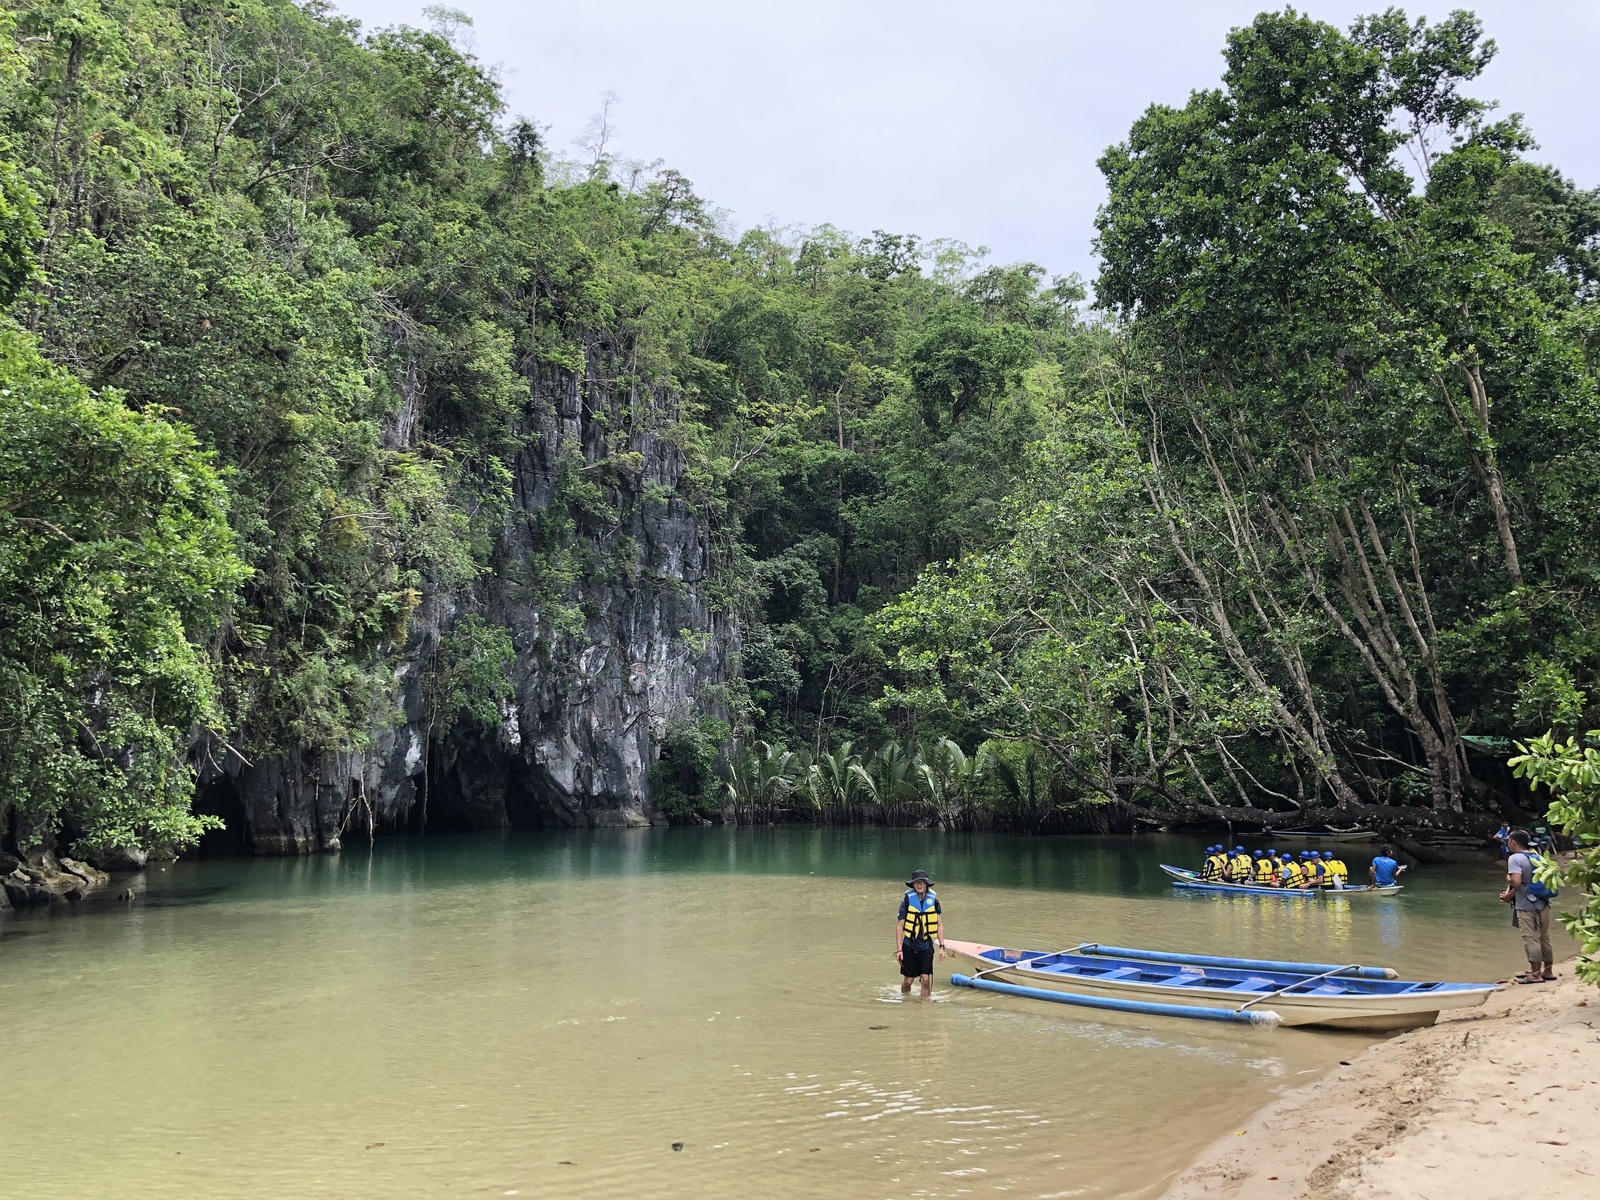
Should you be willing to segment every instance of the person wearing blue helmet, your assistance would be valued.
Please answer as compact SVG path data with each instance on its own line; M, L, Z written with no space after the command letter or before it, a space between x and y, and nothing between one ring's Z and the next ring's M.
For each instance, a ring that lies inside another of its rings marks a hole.
M1297 889L1305 887L1306 877L1303 865L1291 852L1284 855L1281 861L1280 872L1280 887L1291 889Z
M1274 886L1281 886L1281 874L1284 861L1275 847L1269 847L1266 851L1266 857L1271 862L1273 875L1272 880Z
M1222 882L1225 859L1222 853L1223 846L1218 845L1206 847L1206 855L1201 868L1200 877L1203 881L1212 882Z
M1325 885L1336 890L1342 890L1348 884L1348 866L1331 851L1324 851L1322 856L1324 861L1324 867L1328 878Z
M1224 878L1228 882L1239 884L1246 884L1250 881L1251 869L1251 858L1242 846L1236 845L1228 858L1227 867Z
M1272 859L1262 850L1256 850L1253 856L1254 860L1251 882L1258 886L1272 886L1275 880L1276 866Z
M1325 873L1322 867L1321 860L1317 852L1308 850L1301 853L1306 875L1306 887L1314 889L1324 886Z

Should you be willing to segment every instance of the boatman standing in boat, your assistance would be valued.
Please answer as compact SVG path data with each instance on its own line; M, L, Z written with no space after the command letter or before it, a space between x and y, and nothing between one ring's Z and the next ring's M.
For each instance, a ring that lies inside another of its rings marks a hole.
M920 979L920 993L923 999L930 998L935 945L941 962L945 954L945 943L941 928L941 907L928 875L924 870L916 870L906 882L907 891L901 901L896 927L896 959L900 963L902 995L909 995L913 978Z

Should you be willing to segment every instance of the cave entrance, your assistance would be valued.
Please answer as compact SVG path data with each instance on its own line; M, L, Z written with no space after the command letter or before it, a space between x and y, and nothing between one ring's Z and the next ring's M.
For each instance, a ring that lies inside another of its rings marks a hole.
M198 815L208 815L220 818L224 823L224 828L210 830L202 835L194 853L196 857L235 857L253 854L253 846L245 811L235 780L226 774L220 774L214 779L200 784L196 789L192 810Z

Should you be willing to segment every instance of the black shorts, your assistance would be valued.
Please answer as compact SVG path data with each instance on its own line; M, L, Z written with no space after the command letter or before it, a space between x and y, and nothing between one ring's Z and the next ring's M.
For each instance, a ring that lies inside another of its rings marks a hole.
M907 939L902 941L902 951L901 972L902 976L909 978L933 974L934 946L933 941L919 942Z

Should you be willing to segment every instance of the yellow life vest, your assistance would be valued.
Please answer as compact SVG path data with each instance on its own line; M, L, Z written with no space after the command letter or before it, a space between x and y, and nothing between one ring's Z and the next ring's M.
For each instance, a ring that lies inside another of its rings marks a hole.
M1292 860L1284 860L1281 871L1281 887L1299 887L1305 879L1304 868L1298 863Z
M1255 861L1253 868L1253 881L1259 885L1270 885L1273 881L1276 869L1273 860L1265 857Z
M937 896L933 889L929 888L921 898L913 888L906 892L906 914L903 926L903 938L912 941L937 941L939 937L939 917Z
M1253 868L1253 860L1249 854L1238 854L1233 858L1234 874L1234 881L1240 883L1246 883L1250 880Z
M1214 881L1223 878L1226 861L1222 854L1212 854L1205 859L1202 866L1201 875L1202 880Z
M1349 871L1347 866L1342 859L1335 858L1328 865L1335 878L1348 886Z

